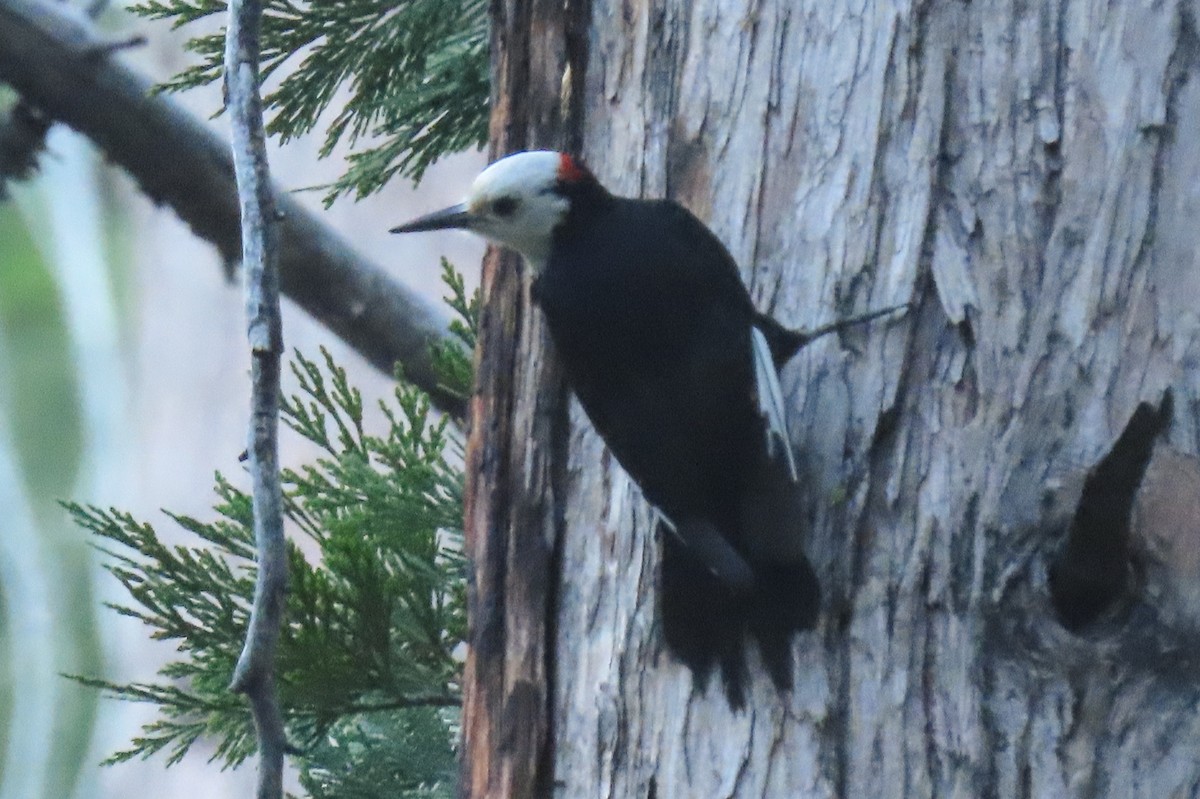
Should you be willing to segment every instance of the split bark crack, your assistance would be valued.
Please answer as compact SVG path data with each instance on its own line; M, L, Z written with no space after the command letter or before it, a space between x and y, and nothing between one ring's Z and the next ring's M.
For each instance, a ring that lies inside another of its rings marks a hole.
M283 763L286 739L275 676L276 651L283 617L286 582L286 554L278 457L278 429L281 361L283 348L280 306L278 229L279 217L269 176L259 83L261 4L258 0L230 0L225 57L225 88L232 129L232 150L241 215L242 258L252 370L249 464L252 480L253 515L257 557L257 574L252 610L245 642L232 678L231 689L248 696L257 734L259 761L256 795L258 799L281 799Z

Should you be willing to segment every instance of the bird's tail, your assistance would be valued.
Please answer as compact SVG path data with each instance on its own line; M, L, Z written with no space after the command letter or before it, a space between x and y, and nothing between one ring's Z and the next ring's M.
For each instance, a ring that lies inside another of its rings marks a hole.
M689 549L672 530L660 523L659 530L662 547L660 594L660 612L664 639L670 652L691 670L697 688L705 687L715 667L719 667L729 704L736 709L743 707L748 676L743 650L747 617L747 595L738 595Z
M755 589L748 602L747 613L748 630L757 643L764 665L774 684L782 692L792 688L792 669L791 645L795 633L814 628L819 614L821 601L818 578L807 559L801 556L798 560L785 564L773 564L756 569Z
M792 687L791 643L795 633L814 627L820 610L819 580L803 553L786 562L752 567L754 575L749 588L739 590L717 575L676 532L660 524L662 551L660 607L664 638L669 650L692 671L697 687L705 687L714 669L719 669L726 697L733 709L744 707L748 675L745 646L752 637L757 643L765 668L778 689L785 692Z

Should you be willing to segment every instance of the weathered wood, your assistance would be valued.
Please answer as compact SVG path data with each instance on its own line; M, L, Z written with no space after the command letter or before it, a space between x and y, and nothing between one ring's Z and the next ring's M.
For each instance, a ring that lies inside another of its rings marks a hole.
M267 160L259 73L262 6L258 0L233 0L229 3L224 68L226 97L231 119L232 158L236 174L241 222L244 289L251 368L251 401L247 448L251 480L256 563L255 591L245 640L231 679L230 691L245 694L253 714L258 754L256 799L282 799L286 736L276 677L276 653L283 622L288 567L278 446L281 364L283 348L280 296L278 211Z
M1157 404L1169 384L1180 397L1171 440L1194 453L1196 376L1182 367L1196 350L1196 317L1175 287L1196 284L1196 234L1183 215L1200 172L1184 139L1196 116L1190 7L1179 3L874 3L852 10L840 2L733 4L700 0L594 12L584 153L603 181L621 192L674 195L704 217L731 247L763 305L797 326L912 297L921 304L911 320L847 339L816 344L785 371L812 509L810 547L825 578L827 608L820 633L801 639L796 693L781 704L765 679L755 681L752 713L733 717L716 692L692 698L683 669L659 657L654 628L652 543L626 479L593 474L601 448L584 424L572 440L572 472L581 476L568 495L559 638L559 671L557 770L563 796L784 796L1161 796L1196 790L1196 691L1136 654L1134 620L1098 640L1076 639L1060 629L1047 599L1043 574L1077 500L1080 480L1119 435L1139 400ZM1061 482L1063 495L1049 507L1042 496Z
M476 388L470 410L471 427L467 449L466 544L473 563L469 589L470 641L464 677L462 796L474 798L549 796L552 792L553 736L550 700L555 680L553 633L560 573L558 554L562 515L566 409L562 379L549 356L541 318L530 309L529 280L517 257L492 250L484 261ZM579 4L536 0L506 0L493 5L493 109L491 136L493 157L523 149L568 147L577 137L568 134L574 101L568 88L582 77Z
M1200 150L1190 132L1200 128L1196 0L909 2L630 0L592 8L582 100L583 154L602 182L619 193L675 197L704 218L731 248L761 306L796 327L911 299L917 307L907 320L817 343L783 371L812 519L806 541L824 581L826 607L818 631L798 639L796 690L781 700L758 668L746 713L732 714L716 687L693 696L688 673L662 653L655 618L656 555L646 507L573 405L565 475L558 481L547 391L534 375L547 356L536 316L509 309L506 341L523 336L518 355L485 343L473 449L475 519L492 518L489 531L511 530L511 507L537 507L543 539L536 563L566 576L530 610L532 650L506 626L493 643L544 666L554 716L543 751L552 761L556 797L1158 797L1200 795L1200 650L1196 643L1195 566L1169 555L1197 539L1195 458L1200 441L1200 224ZM1140 402L1159 408L1169 388L1175 410L1140 497L1134 534L1109 537L1137 554L1129 595L1078 636L1064 630L1049 596L1046 573L1063 545L1087 476L1120 436ZM515 18L505 17L498 52L516 53ZM530 101L510 79L497 107ZM497 394L498 373L511 373L519 390ZM551 140L519 140L505 129L501 149ZM529 61L533 84L558 84ZM547 13L530 41L546 43Z

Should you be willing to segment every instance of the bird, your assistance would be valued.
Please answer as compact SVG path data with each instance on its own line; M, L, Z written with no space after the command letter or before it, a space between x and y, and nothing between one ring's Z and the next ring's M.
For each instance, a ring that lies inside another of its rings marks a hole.
M566 153L541 150L513 153L491 164L473 181L465 201L391 229L396 234L459 228L520 253L531 275L530 297L541 310L568 384L599 436L657 513L656 538L661 544L658 611L666 648L692 671L695 689L702 690L719 668L727 702L736 709L743 708L750 679L746 643L756 641L763 667L780 693L793 688L793 635L816 626L821 606L820 581L804 551L804 516L797 467L788 436L778 369L813 338L899 310L899 305L808 331L791 329L756 309L735 261L718 237L687 209L672 200L619 197L605 189L581 160Z

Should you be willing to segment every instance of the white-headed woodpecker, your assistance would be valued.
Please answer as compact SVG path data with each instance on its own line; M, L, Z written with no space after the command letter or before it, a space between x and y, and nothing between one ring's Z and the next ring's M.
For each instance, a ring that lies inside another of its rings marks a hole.
M780 691L792 685L791 635L814 625L820 606L819 582L802 549L802 516L777 369L811 338L895 308L807 332L792 331L756 310L730 253L698 219L673 201L621 198L610 194L576 159L555 151L515 153L492 164L476 178L465 202L392 229L396 233L458 228L519 251L533 272L532 297L541 308L568 381L593 424L618 461L662 515L660 612L665 642L703 684L718 665L732 706L742 706L747 678L744 644L748 634L756 640L766 669Z

